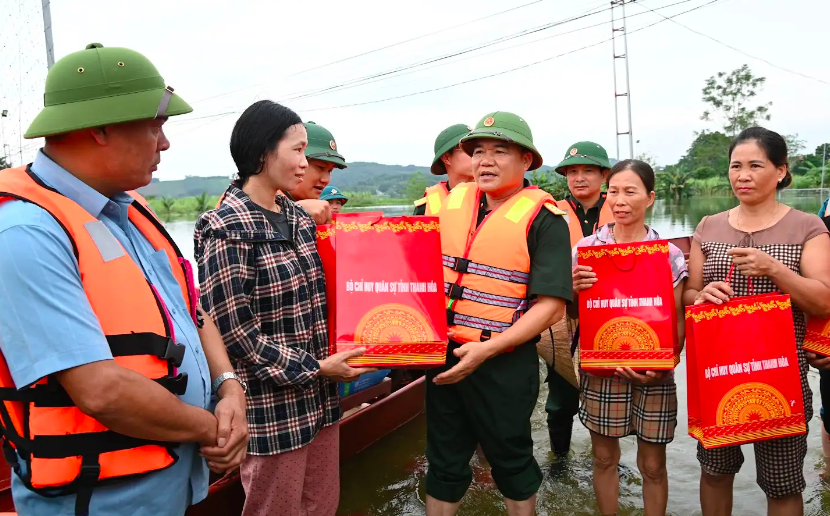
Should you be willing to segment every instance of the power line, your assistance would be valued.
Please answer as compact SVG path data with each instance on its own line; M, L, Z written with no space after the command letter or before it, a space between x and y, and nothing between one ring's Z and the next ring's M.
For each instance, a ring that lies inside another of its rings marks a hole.
M345 62L405 44L429 37L458 28L476 23L481 21L540 3L546 0L533 0L533 1L511 8L459 24L435 31L417 36L381 47L356 54L294 73L282 78L292 78L313 71ZM199 103L205 101L228 95L266 84L267 81L256 84L247 86L223 93L197 100L193 104Z
M547 30L610 10L610 7L598 11L590 12L551 22L503 36L457 51L390 69L359 78L351 79L340 84L315 90L309 90L289 95L288 97L281 99L282 102L301 99L332 91L336 91L351 86L360 84L373 79L385 77L403 71L446 60L462 55L474 52L478 50ZM684 0L680 3L688 2L692 0Z
M448 62L442 62L449 58L454 57L501 43L514 38L486 43L468 50L459 51L444 57L431 59L399 68L388 73L383 72L337 85L317 90L311 90L307 93L300 93L278 100L278 102L285 102L312 97L335 91L341 91L355 87L361 86L426 70L492 54L551 39L609 24L608 20L598 23L563 32L542 38L461 58ZM693 0L682 0L658 9L664 9L687 3ZM430 64L438 62L435 66L422 68L422 64ZM648 13L639 13L627 17L630 19ZM565 20L557 23L561 25L573 20ZM600 13L610 9L605 9L592 14ZM391 73L397 74L390 77ZM416 70L413 68L421 68Z
M277 101L283 103L288 101L308 98L394 78L424 70L419 68L426 64L439 63L435 66L424 68L429 69L470 59L480 57L530 44L608 24L606 21L557 34L480 54L473 55L452 61L446 61L448 59L521 37L585 18L594 14L598 14L610 10L606 8L593 12L596 6L571 18L548 23L505 36L449 54L425 60L367 76L317 90L310 90L293 94ZM182 120L170 121L177 124L203 119L223 116L243 112L244 108L198 117L190 117ZM658 9L664 9L687 3L693 0L681 0ZM647 13L640 13L629 17L631 18ZM594 45L590 45L583 48L589 48ZM456 84L465 84L467 81Z
M443 90L510 73L527 68L561 57L592 48L611 41L611 37L600 41L530 63L498 72L450 84L406 94L368 101L321 108L303 109L303 113L361 106L385 102ZM708 6L723 0L712 0L708 2L658 21L629 32L630 35L676 17ZM219 117L242 112L244 110L233 110L189 119L189 121ZM691 0L685 0L677 3L684 3Z
M447 89L457 86L466 84L502 75L534 66L561 57L594 47L611 41L611 37L607 39L537 61L491 74L443 86L382 99L323 108L307 109L302 110L304 113L311 112L359 106L380 103ZM710 0L709 2L674 15L667 19L658 21L629 32L629 34L633 34L642 30L646 29L675 17L703 8L723 0Z
M828 81L777 65L764 58L752 55L744 51L719 40L711 36L698 31L687 26L675 20L668 18L652 9L646 6L640 1L633 4L639 6L644 9L660 16L682 27L691 32L706 38L728 48L745 56L765 63L773 67L792 74L827 85L830 85Z

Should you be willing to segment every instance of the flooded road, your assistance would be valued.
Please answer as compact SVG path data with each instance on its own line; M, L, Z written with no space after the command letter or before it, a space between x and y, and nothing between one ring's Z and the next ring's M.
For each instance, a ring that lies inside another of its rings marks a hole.
M425 441L425 418L421 416L343 465L342 471L340 515L368 515L377 516L424 515ZM591 450L589 433L576 419L571 454L565 461L556 461L550 453L544 406L547 394L547 384L543 384L532 420L535 456L545 475L538 497L538 515L543 516L587 516L597 514L591 481ZM675 440L667 446L667 466L669 473L669 514L679 516L699 515L699 465L696 459L696 441L687 435L686 376L684 360L676 371L679 407ZM819 474L824 466L820 441L818 375L811 371L810 383L814 393L815 418L809 424L809 442L805 468L807 487L804 496L808 516L830 515L830 492L822 483ZM629 437L621 439L622 456L620 466L620 516L642 515L641 480L636 464L636 438ZM746 460L735 481L734 516L766 515L765 496L755 482L754 454L751 444L743 447ZM506 514L500 494L474 458L474 482L463 501L459 516L485 516ZM546 372L544 366L539 367L543 379Z

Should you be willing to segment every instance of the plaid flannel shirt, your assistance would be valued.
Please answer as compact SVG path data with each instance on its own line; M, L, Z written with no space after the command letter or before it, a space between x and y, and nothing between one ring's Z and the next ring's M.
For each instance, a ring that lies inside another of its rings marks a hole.
M200 215L194 234L194 246L202 292L201 303L216 321L237 374L247 383L247 417L250 435L248 453L255 455L271 455L291 451L309 444L321 429L339 421L340 411L337 384L319 375L319 361L328 357L325 286L321 262L316 247L316 225L307 213L283 195L277 196L277 202L287 217L293 238L289 239L274 230L264 215L241 189L230 185L219 208Z

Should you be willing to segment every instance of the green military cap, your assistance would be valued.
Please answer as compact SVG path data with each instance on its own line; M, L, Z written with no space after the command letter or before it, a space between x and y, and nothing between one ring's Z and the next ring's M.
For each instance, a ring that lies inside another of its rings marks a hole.
M602 169L611 169L606 150L600 145L596 143L588 141L582 141L574 144L570 146L562 162L558 164L555 170L562 175L566 175L566 171L567 167L575 165L592 165L600 167Z
M343 156L337 152L337 144L331 132L314 122L310 121L304 124L307 131L308 139L308 144L305 153L307 159L316 159L322 161L333 163L337 169L343 169L348 168Z
M513 113L496 111L487 115L480 120L473 131L461 139L460 144L468 155L472 155L474 149L473 140L485 138L502 140L516 144L533 154L533 160L529 170L535 170L542 166L543 160L541 155L534 145L532 134L529 126L524 119Z
M168 87L154 65L143 55L130 49L114 47L105 48L99 43L92 43L83 50L68 55L56 62L48 73L45 84L44 107L31 124L25 134L25 139L56 135L78 130L146 119L184 114L192 111L191 107Z
M320 199L325 201L334 200L343 200L345 204L349 199L343 194L341 190L333 186L328 185L324 188L321 194Z
M443 130L436 139L434 145L434 158L430 169L432 174L437 175L445 175L447 171L441 157L458 145L462 137L467 135L473 128L465 124L455 124Z

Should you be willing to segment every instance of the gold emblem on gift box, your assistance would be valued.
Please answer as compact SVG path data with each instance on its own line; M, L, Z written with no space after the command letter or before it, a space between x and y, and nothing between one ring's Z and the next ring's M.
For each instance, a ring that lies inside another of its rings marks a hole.
M355 343L365 344L430 342L436 340L430 325L426 318L414 308L401 304L391 303L378 306L367 312L361 319L355 331Z
M626 316L622 316L611 319L601 326L594 339L594 349L601 351L649 351L659 349L660 345L657 334L648 324L637 318Z
M729 425L754 422L791 415L790 407L785 397L775 388L767 384L756 382L740 384L727 392L719 403L717 411L717 425Z

